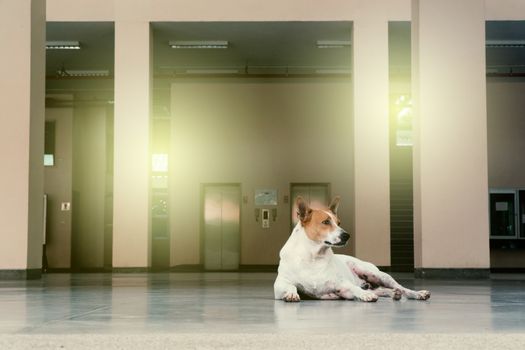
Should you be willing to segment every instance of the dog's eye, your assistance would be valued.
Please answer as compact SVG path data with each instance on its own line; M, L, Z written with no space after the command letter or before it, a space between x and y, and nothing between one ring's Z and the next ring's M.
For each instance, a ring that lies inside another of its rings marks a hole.
M330 225L331 223L329 219L325 220L322 222L324 225Z

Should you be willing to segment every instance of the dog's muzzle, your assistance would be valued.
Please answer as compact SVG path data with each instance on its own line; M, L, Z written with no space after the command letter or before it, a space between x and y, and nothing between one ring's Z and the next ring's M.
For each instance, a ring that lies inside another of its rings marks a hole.
M349 235L348 233L344 231L339 235L340 241L340 245L342 245L346 244L350 237L350 233Z
M342 231L339 235L339 241L338 243L334 243L326 241L324 243L332 246L336 246L340 247L345 245L349 239L351 235L344 231Z

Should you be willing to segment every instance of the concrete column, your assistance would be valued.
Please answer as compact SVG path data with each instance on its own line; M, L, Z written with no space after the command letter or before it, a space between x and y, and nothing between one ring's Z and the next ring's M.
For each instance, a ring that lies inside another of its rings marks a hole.
M140 11L132 11L129 6L139 6L140 2L116 1L117 18L115 24L115 105L114 128L114 201L113 244L113 268L143 268L150 265L149 212L149 124L151 109L151 48L150 25L148 21L133 16L141 16Z
M45 0L1 0L0 5L0 46L2 50L0 57L0 158L2 162L2 170L0 174L0 228L0 277L26 278L39 277L42 260L43 228L43 175L45 88Z
M488 276L489 260L488 189L485 54L485 21L484 0L441 0L412 0L412 50L414 117L414 224L415 264L417 276L425 277L454 275L483 277Z
M354 90L354 149L355 237L355 253L358 258L370 261L379 266L390 266L390 211L389 178L389 105L388 46L388 22L384 7L379 1L360 1L359 10L353 25L353 68Z

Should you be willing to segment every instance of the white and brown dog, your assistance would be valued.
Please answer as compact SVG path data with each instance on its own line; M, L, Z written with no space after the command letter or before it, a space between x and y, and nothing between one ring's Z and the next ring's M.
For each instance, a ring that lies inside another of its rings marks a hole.
M299 196L296 201L299 220L290 237L280 252L280 262L274 288L275 299L281 299L288 302L300 302L300 294L316 299L356 299L368 302L376 302L379 296L386 296L398 300L404 295L409 299L428 300L431 293L425 290L416 291L405 288L398 283L389 275L381 271L374 265L351 256L334 254L331 247L343 247L351 236L339 226L340 222L337 216L337 210L340 198L336 197L327 209L313 209Z

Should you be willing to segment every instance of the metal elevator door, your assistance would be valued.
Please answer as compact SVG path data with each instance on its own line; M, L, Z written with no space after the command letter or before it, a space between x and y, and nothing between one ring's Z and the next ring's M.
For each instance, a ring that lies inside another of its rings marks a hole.
M291 185L290 194L291 192L291 223L292 229L296 225L298 221L297 212L297 208L295 202L297 196L301 196L306 201L310 204L311 207L324 207L328 206L330 199L330 193L329 184L321 183L323 184L308 184L296 183Z
M204 185L203 196L203 214L204 232L203 236L204 240L203 248L204 268L207 270L238 270L240 262L240 201L241 193L239 185Z

